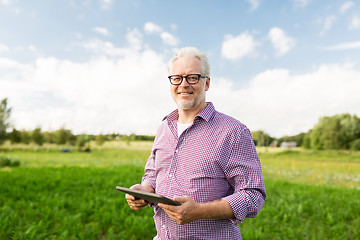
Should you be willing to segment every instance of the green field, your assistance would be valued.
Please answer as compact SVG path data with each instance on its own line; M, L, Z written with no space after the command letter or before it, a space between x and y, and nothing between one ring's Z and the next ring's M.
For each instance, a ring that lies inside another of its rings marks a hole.
M4 156L20 160L21 166L0 168L0 239L152 239L156 232L152 217L153 213L150 207L137 212L131 210L127 205L123 194L115 190L116 185L128 186L140 182L143 171L144 164L148 157L151 144L145 143L133 143L119 147L105 146L101 149L94 149L91 153L77 152L62 153L53 148L34 149L30 148L16 149L0 153L0 157ZM239 225L243 239L360 239L360 193L359 188L360 152L283 151L266 149L259 149L268 197L264 207L255 219L247 219Z

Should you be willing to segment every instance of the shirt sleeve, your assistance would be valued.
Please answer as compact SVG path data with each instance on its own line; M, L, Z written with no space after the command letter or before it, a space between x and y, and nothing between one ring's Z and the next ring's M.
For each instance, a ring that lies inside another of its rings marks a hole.
M225 174L228 181L234 190L233 194L222 198L227 201L231 206L235 216L234 222L243 222L246 217L255 217L263 206L266 198L266 193L262 173L260 161L250 132L248 128L244 127L241 132L236 135L228 161L225 167Z
M150 185L155 191L156 187L156 183L155 166L155 152L154 147L149 158L145 166L145 172L142 178L142 185Z

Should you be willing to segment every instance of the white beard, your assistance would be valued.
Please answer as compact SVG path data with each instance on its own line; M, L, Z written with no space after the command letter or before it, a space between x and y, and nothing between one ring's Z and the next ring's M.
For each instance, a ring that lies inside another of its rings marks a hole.
M191 100L179 100L174 97L173 97L179 109L183 110L187 110L192 109L198 107L201 103L203 100L204 102L206 95L204 90L199 96Z

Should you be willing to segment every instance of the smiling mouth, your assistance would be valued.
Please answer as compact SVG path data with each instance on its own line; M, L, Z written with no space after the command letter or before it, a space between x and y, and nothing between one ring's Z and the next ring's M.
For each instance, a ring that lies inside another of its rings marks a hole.
M183 92L179 92L178 95L189 95L194 93Z

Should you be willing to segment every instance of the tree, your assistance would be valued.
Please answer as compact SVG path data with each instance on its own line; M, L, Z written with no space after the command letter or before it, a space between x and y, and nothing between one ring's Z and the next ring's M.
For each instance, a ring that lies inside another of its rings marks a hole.
M310 149L311 147L311 140L310 135L311 137L312 130L309 130L308 133L305 134L304 137L302 146L306 149Z
M21 142L25 144L29 144L31 140L30 134L25 130L22 130L21 133Z
M86 135L84 134L79 135L77 137L77 141L76 145L77 145L80 152L82 149L89 140L89 137Z
M9 139L11 143L12 144L16 143L20 143L21 141L21 132L19 131L15 128L14 127L12 131L9 135Z
M360 149L360 138L355 140L351 143L350 149L352 150L356 150L359 151Z
M324 149L339 149L344 148L344 144L342 130L339 119L336 117L331 117L333 118L328 118L328 120L325 126L323 126L323 131L321 135L320 140Z
M355 115L351 116L350 114L340 114L329 117L328 116L320 118L318 123L314 127L310 135L310 144L311 148L316 149L348 149L353 148L353 142L360 138L360 119Z
M75 146L77 142L77 138L76 135L74 135L70 130L68 137L68 143L73 146Z
M32 134L32 138L33 142L40 146L42 146L45 140L43 133L41 132L41 128L37 128L33 130Z
M322 149L324 148L323 143L321 138L324 131L324 127L328 124L329 120L329 117L323 117L319 119L319 121L314 127L311 134L310 139L310 145L312 149Z
M253 131L252 134L254 142L256 146L268 146L273 142L274 138L273 138L264 132L260 130L256 131Z
M69 136L71 133L71 131L69 130L64 129L66 128L62 128L58 130L57 130L55 134L56 136L56 143L59 144L66 144L68 140Z
M96 144L100 146L107 140L106 136L102 134L100 134L96 136Z
M351 116L350 114L340 114L342 115L337 115L342 129L343 138L343 142L344 148L349 149L351 146L353 141L357 140L355 139L360 139L360 118L359 118L355 115Z
M1 144L6 140L7 136L7 129L9 126L10 125L9 120L11 112L12 109L7 106L7 98L3 98L5 99L1 100L0 107L0 144Z
M46 131L48 132L43 132L43 133L45 140L46 143L55 143L56 141L56 137L54 132Z

